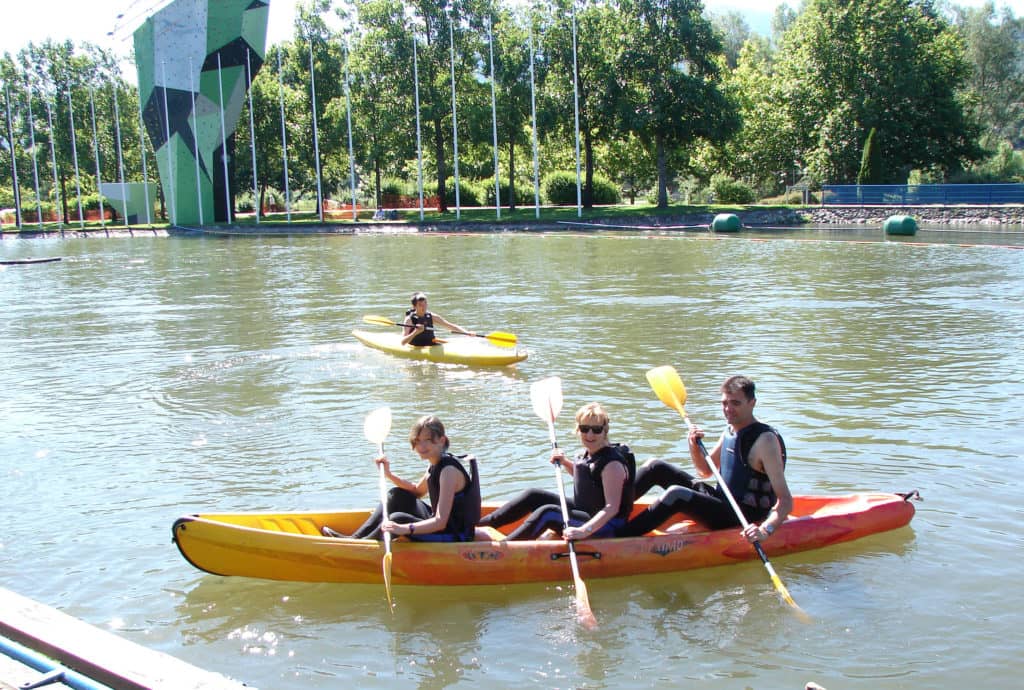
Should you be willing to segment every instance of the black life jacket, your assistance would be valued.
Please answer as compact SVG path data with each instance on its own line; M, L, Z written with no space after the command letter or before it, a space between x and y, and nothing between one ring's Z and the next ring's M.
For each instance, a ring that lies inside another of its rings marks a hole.
M429 467L427 481L428 495L432 509L436 512L437 501L440 493L440 477L443 469L450 466L455 467L463 474L466 480L466 485L463 490L455 493L448 521L443 531L454 536L460 541L473 541L476 523L479 521L481 509L481 498L478 471L475 457L467 455L457 456L445 452L438 463ZM460 460L468 458L471 472L467 472Z
M576 508L592 516L601 510L606 504L605 495L601 475L604 468L611 462L621 462L627 470L627 479L622 489L619 512L614 517L628 519L632 510L635 498L635 490L636 464L635 457L627 445L615 443L604 447L593 456L586 454L577 457L574 462L574 503Z
M432 314L428 311L421 318L415 311L415 309L410 309L405 313L413 327L424 323L425 330L412 339L409 344L415 346L428 346L434 343L435 334Z
M750 450L759 437L766 432L773 433L779 441L784 467L787 459L786 449L783 439L776 429L758 420L734 434L728 434L724 437L721 452L721 473L723 479L740 505L765 510L775 505L777 498L767 474L753 469L749 464L748 458Z

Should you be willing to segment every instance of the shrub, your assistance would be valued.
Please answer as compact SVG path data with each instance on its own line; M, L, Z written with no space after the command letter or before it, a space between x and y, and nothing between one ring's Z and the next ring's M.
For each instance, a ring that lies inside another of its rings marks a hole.
M558 205L575 205L577 201L576 172L566 171L557 171L544 177L542 184L542 190L547 203ZM593 196L592 200L594 204L610 204L621 203L621 194L617 186L605 176L595 173L593 180Z
M745 183L737 181L724 174L716 174L711 178L710 188L714 195L714 203L721 204L748 204L755 201L756 195L753 189Z
M479 187L472 182L462 178L459 179L459 203L461 207L477 207L481 206L481 198L485 198L485 192ZM453 178L449 178L446 182L445 187L445 193L446 201L449 206L454 207L456 202L455 193L455 187Z

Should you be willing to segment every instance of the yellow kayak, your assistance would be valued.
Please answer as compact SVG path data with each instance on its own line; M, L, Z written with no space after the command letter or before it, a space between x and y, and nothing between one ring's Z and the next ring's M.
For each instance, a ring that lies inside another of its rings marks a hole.
M380 350L396 356L435 362L461 364L479 366L507 366L525 360L529 354L522 348L502 348L492 345L485 340L468 337L453 337L435 345L419 347L401 344L402 332L378 332L359 330L353 330L353 335L366 346Z
M324 524L342 533L352 533L369 515L369 511L267 513L208 513L183 516L172 525L173 539L185 559L197 568L213 574L291 581L350 583L380 583L383 542L321 536ZM568 552L563 540L507 541L504 535L516 525L509 525L499 530L478 527L475 542L433 543L398 539L393 543L392 580L395 585L484 585L565 581L569 576ZM639 537L576 541L582 575L587 579L670 572L739 563L756 558L756 553L737 528L709 531L688 520L671 527ZM836 496L795 496L794 512L763 547L771 557L820 548L903 527L910 522L915 509L903 494L862 493ZM494 510L498 504L484 504L484 514ZM646 505L637 503L637 512Z

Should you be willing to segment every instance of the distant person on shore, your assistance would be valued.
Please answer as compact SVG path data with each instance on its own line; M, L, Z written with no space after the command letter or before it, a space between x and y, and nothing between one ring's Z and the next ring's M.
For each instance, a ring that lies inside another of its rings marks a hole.
M785 444L777 430L757 420L753 413L756 402L754 381L744 376L731 376L721 385L721 403L724 416L729 425L709 454L750 525L742 533L751 542L767 539L784 522L793 506L793 499L784 475L786 456ZM711 529L723 529L741 524L722 488L704 483L675 465L661 460L650 460L637 471L636 489L638 497L654 486L666 487L666 491L629 522L624 531L628 536L639 536L657 528L675 515L690 518ZM701 427L692 426L688 435L689 453L699 475L704 479L712 475L708 460L697 441L705 436Z
M422 292L415 292L411 299L412 308L407 311L403 325L405 326L404 335L401 341L403 345L424 346L434 345L435 339L435 322L441 326L453 332L471 336L475 336L474 332L463 329L462 327L450 322L440 315L428 311L427 295Z
M575 416L576 430L584 449L573 460L569 460L561 449L553 449L550 461L574 477L574 496L566 501L569 511L569 526L564 525L560 499L557 493L539 489L527 489L481 520L478 524L495 528L512 523L528 515L525 521L508 536L509 540L537 540L548 529L568 540L619 536L633 508L634 496L633 482L636 471L634 456L626 445L609 443L610 417L599 403L590 403L581 407Z
M386 516L383 506L379 505L361 527L350 537L325 526L320 531L327 537L383 540L384 530L395 536L407 536L414 541L472 541L480 511L480 493L474 458L470 456L454 456L449 451L449 441L443 423L435 416L423 416L413 426L408 437L411 447L428 465L427 471L416 483L403 479L392 473L388 458L383 455L375 459L376 464L384 468L385 476L396 485L387 494ZM461 462L467 459L470 464L472 475ZM421 498L425 496L429 497L429 504Z

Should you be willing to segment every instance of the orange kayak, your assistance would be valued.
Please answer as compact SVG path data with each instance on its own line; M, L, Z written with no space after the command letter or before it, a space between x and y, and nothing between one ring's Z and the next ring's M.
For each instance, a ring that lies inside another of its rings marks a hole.
M384 546L378 541L321 537L320 528L325 524L342 533L353 532L367 517L368 511L295 513L208 513L183 516L172 525L173 540L186 560L199 569L218 575L307 582L380 583ZM507 541L498 530L478 528L477 541L458 543L415 542L400 538L393 541L392 582L397 585L484 585L564 581L571 575L567 548L561 540ZM709 531L687 520L640 537L578 541L576 549L584 579L680 571L742 562L756 558L756 553L737 528ZM794 512L763 546L769 557L816 549L903 527L909 523L916 509L902 494L862 493L836 496L812 495L794 496ZM485 514L498 506L484 505Z

